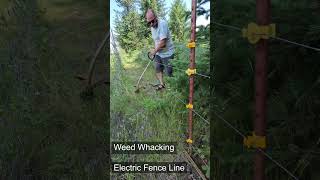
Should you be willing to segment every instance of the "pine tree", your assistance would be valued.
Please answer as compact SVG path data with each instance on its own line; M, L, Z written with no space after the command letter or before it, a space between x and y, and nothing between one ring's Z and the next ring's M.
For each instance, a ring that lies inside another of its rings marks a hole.
M172 33L174 41L183 41L185 37L187 24L186 23L186 12L187 10L185 5L182 0L175 0L172 5L171 11L169 17L170 17L169 22L169 27Z
M115 30L118 35L118 40L121 47L127 52L133 50L134 50L140 46L136 45L139 43L140 36L139 36L142 24L141 23L141 18L138 13L136 9L135 2L137 1L133 0L118 0L116 1L118 5L118 6L122 8L122 11L116 13L118 13L118 14L115 21Z
M165 0L156 0L157 2L157 13L159 17L164 18L165 18L166 13L167 15L167 10L165 6Z
M142 15L145 15L146 11L150 8L153 9L157 16L161 18L165 18L166 13L165 2L164 0L141 0L140 3L140 10L142 13Z

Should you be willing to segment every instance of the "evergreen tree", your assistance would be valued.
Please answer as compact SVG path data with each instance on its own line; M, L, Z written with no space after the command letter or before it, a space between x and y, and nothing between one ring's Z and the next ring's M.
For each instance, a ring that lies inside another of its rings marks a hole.
M166 12L165 1L163 0L141 0L140 3L140 10L143 16L146 12L149 8L153 9L157 16L161 18L165 18Z
M117 33L119 36L118 40L121 47L127 52L135 49L138 48L137 44L138 44L140 37L139 39L139 34L142 26L140 17L136 9L135 2L135 0L117 0L117 2L118 6L122 8L122 11L116 13L118 13L118 14L115 21L115 29Z
M157 15L162 18L165 18L166 13L167 15L167 10L165 6L165 0L156 0L157 2Z
M171 11L169 17L170 15L169 23L169 27L172 33L174 41L183 41L185 37L187 24L186 23L186 7L182 0L175 0L172 5Z

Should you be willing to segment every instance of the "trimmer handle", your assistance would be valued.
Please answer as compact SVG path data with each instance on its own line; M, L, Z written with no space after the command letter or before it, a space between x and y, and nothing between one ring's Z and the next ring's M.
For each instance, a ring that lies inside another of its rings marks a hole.
M151 52L147 52L149 53L147 55L150 60L153 61L155 57L155 55L153 55L153 57L150 56Z

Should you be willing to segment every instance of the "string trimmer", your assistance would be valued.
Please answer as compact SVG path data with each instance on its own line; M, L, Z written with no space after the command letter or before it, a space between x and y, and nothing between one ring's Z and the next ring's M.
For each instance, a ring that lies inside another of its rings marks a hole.
M138 80L137 84L134 86L138 89L135 90L135 93L139 93L141 87L140 86L140 82L144 74L152 61L154 60L155 56L151 57L150 58L150 53L149 51L147 55L150 60L147 65L144 69Z

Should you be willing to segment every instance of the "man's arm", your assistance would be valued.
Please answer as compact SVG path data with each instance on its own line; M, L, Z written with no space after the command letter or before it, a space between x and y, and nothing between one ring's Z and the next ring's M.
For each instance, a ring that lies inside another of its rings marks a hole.
M154 55L162 49L166 47L166 38L165 38L161 40L160 41L157 47L156 46L153 52Z

